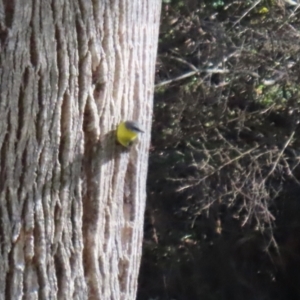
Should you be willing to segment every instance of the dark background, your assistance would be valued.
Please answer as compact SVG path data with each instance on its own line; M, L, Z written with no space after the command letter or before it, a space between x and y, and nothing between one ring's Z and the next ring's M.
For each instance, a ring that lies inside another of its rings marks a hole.
M160 39L157 63L155 104L148 181L148 192L143 253L139 282L138 299L175 300L193 299L210 300L273 300L300 299L300 177L299 118L300 32L299 7L282 1L247 1L200 1L191 0L163 3Z

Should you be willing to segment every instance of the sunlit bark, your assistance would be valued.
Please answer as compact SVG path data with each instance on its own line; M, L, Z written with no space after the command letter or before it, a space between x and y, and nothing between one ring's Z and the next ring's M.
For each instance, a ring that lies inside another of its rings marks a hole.
M145 187L152 112L153 83L157 44L160 8L160 0L97 0L9 1L1 0L0 5L0 157L0 294L2 299L134 299L136 294L143 230L143 218L145 203ZM114 130L119 121L128 119L138 120L146 132L137 144L128 152L115 143Z

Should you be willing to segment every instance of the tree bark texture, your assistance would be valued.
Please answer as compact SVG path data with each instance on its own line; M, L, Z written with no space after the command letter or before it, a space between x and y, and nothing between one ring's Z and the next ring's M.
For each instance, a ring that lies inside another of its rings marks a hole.
M135 299L143 234L143 218L146 194L145 189L152 110L153 86L161 0L0 0L0 218L0 299ZM138 120L146 131L139 142L127 151L115 142L114 130L121 120Z

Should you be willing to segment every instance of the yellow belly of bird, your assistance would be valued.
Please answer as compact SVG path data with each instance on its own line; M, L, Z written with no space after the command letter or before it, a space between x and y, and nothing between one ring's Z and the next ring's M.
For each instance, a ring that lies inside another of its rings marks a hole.
M126 147L130 146L133 141L137 138L137 133L136 133L132 131L127 129L124 122L123 122L119 124L117 130L117 139L119 143Z

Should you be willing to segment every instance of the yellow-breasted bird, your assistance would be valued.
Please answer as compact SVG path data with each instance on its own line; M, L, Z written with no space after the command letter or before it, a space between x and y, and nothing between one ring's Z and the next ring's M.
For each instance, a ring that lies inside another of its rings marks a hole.
M124 121L119 124L116 131L117 141L122 145L126 147L130 147L132 144L137 138L139 133L143 133L145 131L143 131L138 123L134 121Z

